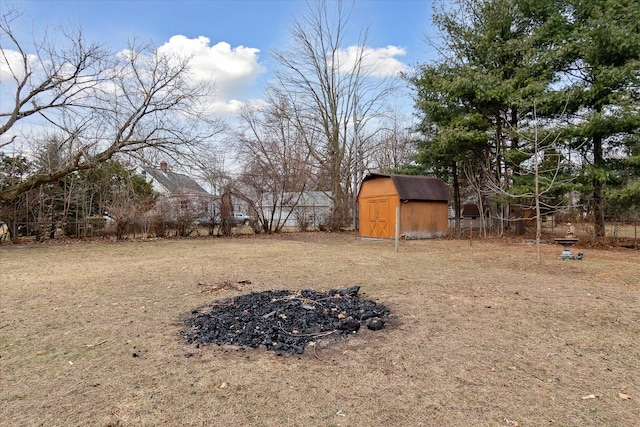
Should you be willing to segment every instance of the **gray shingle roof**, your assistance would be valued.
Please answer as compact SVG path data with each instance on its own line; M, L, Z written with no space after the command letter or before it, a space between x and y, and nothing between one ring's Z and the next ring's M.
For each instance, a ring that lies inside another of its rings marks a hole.
M152 168L148 166L141 166L141 169L161 186L170 194L182 194L187 193L198 194L210 194L205 190L192 178L186 175L181 174L168 171L165 172L160 169Z

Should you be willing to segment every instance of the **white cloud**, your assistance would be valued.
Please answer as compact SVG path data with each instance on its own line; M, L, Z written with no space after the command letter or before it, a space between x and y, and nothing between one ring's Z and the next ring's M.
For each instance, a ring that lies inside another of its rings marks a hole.
M237 116L240 114L242 107L249 106L257 108L262 108L267 106L267 102L263 99L254 98L256 99L248 99L245 101L234 100L222 101L212 101L207 107L207 113L228 116Z
M242 101L234 99L229 100L215 100L209 103L207 107L207 113L218 116L232 116L238 114L245 103Z
M410 68L395 57L406 55L406 49L391 45L381 48L373 48L357 46L351 46L338 52L340 62L340 66L343 72L349 72L354 68L356 60L361 53L362 56L362 71L365 73L375 77L381 77L397 76L401 71L406 71Z
M9 49L3 49L0 55L0 82L14 79L14 74L19 80L25 77L25 67L22 55L17 51ZM38 58L34 55L28 55L27 60L31 66Z
M235 110L240 99L246 96L248 91L253 87L257 79L264 71L258 60L260 49L240 46L234 48L226 42L219 42L211 47L209 38L202 36L194 39L190 39L182 35L174 35L169 41L159 48L159 52L168 52L191 57L191 72L194 78L200 80L212 80L216 88L216 109Z

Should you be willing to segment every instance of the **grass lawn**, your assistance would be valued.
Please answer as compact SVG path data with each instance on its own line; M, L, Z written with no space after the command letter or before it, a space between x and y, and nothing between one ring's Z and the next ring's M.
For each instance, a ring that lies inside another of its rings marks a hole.
M543 266L535 265L535 247L517 241L403 241L395 253L393 241L363 240L352 234L289 233L278 236L52 244L0 245L0 424L10 426L529 426L640 426L640 251L582 249L584 261L560 261L560 245L543 246ZM260 350L188 345L181 336L183 321L192 310L215 300L241 294L235 289L204 292L199 283L217 284L227 281L251 280L243 292L273 289L328 289L361 285L361 296L383 303L392 310L391 322L381 331L362 330L345 340L325 341L298 357Z

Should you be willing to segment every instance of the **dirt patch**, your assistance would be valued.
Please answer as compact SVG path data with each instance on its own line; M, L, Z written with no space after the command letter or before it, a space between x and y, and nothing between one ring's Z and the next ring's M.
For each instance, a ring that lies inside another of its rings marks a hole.
M302 354L306 346L317 341L356 333L362 326L372 330L381 330L389 319L390 311L384 305L359 298L358 294L360 287L356 286L344 289L333 289L325 293L309 290L274 290L250 293L231 299L221 300L195 310L187 320L185 334L187 341L198 346L203 343L211 343L256 348L264 345L267 350L297 354Z

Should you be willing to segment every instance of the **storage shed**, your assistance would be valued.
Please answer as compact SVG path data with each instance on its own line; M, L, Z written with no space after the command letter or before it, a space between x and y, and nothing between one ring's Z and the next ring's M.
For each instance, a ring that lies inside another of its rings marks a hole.
M450 193L444 181L436 177L372 173L365 177L358 193L360 236L375 238L394 238L396 226L396 208L400 207L400 235L413 239L424 239L444 236L448 229L448 203L450 199Z

